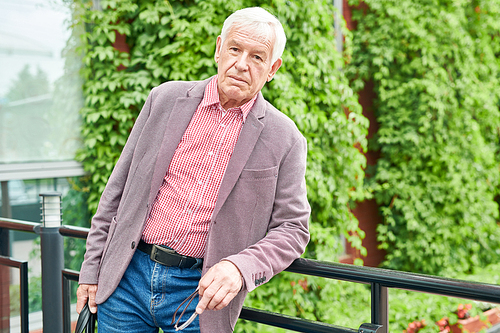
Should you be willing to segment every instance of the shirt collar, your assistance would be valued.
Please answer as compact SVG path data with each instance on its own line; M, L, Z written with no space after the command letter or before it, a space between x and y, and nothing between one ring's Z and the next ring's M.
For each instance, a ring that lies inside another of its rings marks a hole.
M218 78L216 74L210 81L208 85L206 86L204 96L200 104L200 107L210 106L214 105L218 108L222 109L218 92L217 86ZM234 111L242 114L243 121L244 123L255 102L258 94L256 94L251 100L239 107L232 108L225 111Z

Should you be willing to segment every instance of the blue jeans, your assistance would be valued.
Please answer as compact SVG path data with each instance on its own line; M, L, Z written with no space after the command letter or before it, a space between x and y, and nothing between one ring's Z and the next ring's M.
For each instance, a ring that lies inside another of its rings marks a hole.
M115 291L106 301L98 306L98 333L119 332L141 333L158 332L160 327L165 333L176 332L171 322L176 308L197 288L201 275L201 270L175 267L166 267L151 260L147 254L137 250L122 279ZM185 312L179 324L185 323L194 312L198 301L197 296ZM181 332L200 333L199 320L197 319ZM177 312L177 318L183 312L184 304Z

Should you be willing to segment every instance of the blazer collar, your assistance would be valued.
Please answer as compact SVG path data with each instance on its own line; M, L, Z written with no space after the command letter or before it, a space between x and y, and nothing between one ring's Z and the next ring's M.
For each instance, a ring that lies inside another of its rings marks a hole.
M189 89L188 89L187 93L187 97L199 98L203 98L204 93L206 87L210 81L211 81L212 77L209 78L201 81L199 81Z
M251 111L249 112L251 113L258 119L260 119L264 117L265 116L266 106L266 102L261 92L259 91L257 98L253 107Z
M259 91L259 95L242 128L234 149L233 153L230 159L220 186L216 204L212 215L212 219L215 219L226 200L236 183L258 140L262 131L266 125L260 120L264 117L266 109L266 102L262 96L262 95Z

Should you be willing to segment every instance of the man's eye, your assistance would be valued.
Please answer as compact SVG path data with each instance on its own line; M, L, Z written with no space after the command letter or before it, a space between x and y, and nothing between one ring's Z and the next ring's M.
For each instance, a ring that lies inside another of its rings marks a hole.
M255 59L260 61L261 60L263 59L259 56L257 55L254 56Z

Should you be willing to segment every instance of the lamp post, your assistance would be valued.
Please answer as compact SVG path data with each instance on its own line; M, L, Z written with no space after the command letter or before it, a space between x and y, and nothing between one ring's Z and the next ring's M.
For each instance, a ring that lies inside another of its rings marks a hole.
M62 271L64 267L64 251L63 236L58 232L61 225L61 193L56 192L40 194L41 200L41 220L42 224L40 228L41 248L42 280L42 300L43 328L44 332L63 332L62 285Z

